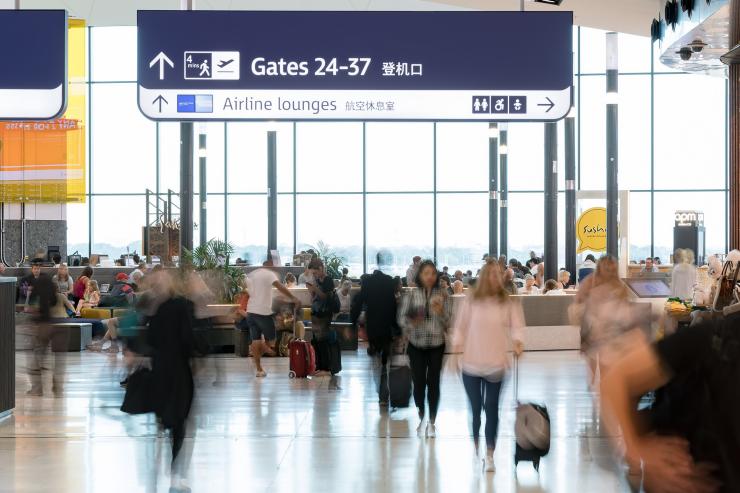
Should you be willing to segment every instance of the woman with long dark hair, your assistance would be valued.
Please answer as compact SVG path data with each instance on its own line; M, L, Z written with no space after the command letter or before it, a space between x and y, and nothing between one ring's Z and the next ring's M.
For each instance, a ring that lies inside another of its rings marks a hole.
M420 421L417 431L422 433L425 418L426 400L429 405L429 419L426 429L426 437L434 437L436 433L435 424L440 398L440 380L445 344L445 336L450 323L451 304L447 292L440 288L437 268L433 260L425 260L420 264L416 273L415 286L404 295L398 317L398 322L408 340L408 354L411 366L414 391L414 400L417 407Z
M501 268L496 262L488 262L482 269L475 287L467 297L456 315L454 334L454 345L464 348L461 360L463 383L471 406L473 438L476 456L479 452L479 437L481 422L481 410L485 409L486 417L485 436L487 451L485 458L485 470L491 472L495 471L493 460L498 428L498 413L500 393L509 362L508 351L511 346L516 354L521 354L523 347L521 330L524 325L524 317L521 305L510 298L503 283Z
M74 283L72 291L72 300L76 305L79 301L79 300L84 298L85 293L87 286L93 275L93 269L89 266L85 266L81 273L77 278Z

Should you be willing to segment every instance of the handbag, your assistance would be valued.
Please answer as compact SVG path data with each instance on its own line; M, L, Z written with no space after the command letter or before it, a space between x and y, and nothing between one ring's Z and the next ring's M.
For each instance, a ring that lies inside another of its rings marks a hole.
M120 411L130 414L141 414L153 412L155 411L152 392L152 372L149 368L141 367L129 375L127 383L125 396Z
M712 309L715 311L721 311L726 307L736 302L735 288L738 276L738 271L740 271L740 263L736 264L731 261L726 261L723 267L718 283Z
M321 317L332 316L340 311L340 301L336 292L336 290L332 290L324 299L317 298L312 304L312 314Z

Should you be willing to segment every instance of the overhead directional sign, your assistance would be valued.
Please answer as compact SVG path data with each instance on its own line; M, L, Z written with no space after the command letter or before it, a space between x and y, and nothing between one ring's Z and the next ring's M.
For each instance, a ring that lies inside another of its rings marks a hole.
M65 10L0 10L0 120L47 120L56 118L64 112L66 105L67 65L67 15Z
M346 120L553 121L564 117L571 108L572 64L572 12L410 12L182 11L138 11L138 103L143 114L154 120Z

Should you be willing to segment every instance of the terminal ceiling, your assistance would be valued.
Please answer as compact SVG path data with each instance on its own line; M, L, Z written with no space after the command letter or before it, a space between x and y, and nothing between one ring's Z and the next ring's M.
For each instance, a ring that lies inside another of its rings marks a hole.
M195 0L196 9L206 10L479 10L519 10L519 0ZM576 24L601 29L649 36L650 23L660 10L661 0L564 0L560 8L526 1L526 10L573 10ZM21 8L66 8L72 16L85 19L91 26L134 25L137 9L152 9L175 10L180 8L180 0L21 0ZM12 7L12 0L0 0L0 8Z

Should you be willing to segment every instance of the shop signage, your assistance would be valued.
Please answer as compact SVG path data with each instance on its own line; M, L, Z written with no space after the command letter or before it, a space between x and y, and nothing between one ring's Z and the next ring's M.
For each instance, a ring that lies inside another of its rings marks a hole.
M138 103L143 115L156 120L321 120L556 121L567 115L571 106L572 66L572 12L390 12L212 11L138 11Z
M66 108L67 58L67 15L65 10L0 10L0 113L0 120L51 120L61 115Z
M602 252L606 251L607 243L607 215L606 208L600 207L588 209L581 214L578 219L576 225L576 230L578 242L577 253L581 253L585 251Z
M694 227L703 225L704 216L702 212L692 211L676 211L674 219L675 219L675 227Z

